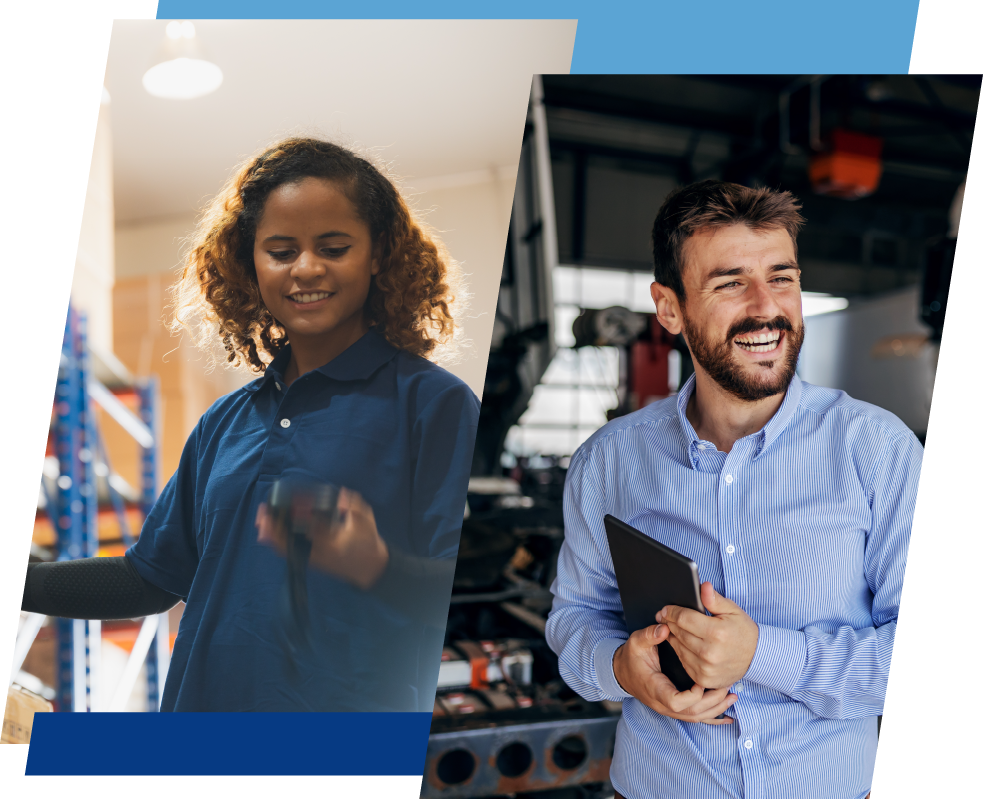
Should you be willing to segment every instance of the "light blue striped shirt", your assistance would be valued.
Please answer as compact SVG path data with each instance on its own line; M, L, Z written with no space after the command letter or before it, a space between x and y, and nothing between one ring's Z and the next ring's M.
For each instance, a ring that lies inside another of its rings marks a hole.
M729 454L698 438L684 413L695 384L692 377L678 394L604 426L575 453L567 476L564 501L566 538L560 555L547 636L566 682L587 700L624 700L611 771L613 786L628 799L650 797L789 799L859 799L869 792L877 741L876 721L884 700L922 454L917 438L892 414L839 392L806 384L796 376L777 412L759 433L738 440ZM731 726L688 723L662 716L623 692L613 675L613 653L628 638L603 522L607 512L696 561L701 579L745 610L760 627L757 648L746 676L732 688L740 697L728 713L737 719Z

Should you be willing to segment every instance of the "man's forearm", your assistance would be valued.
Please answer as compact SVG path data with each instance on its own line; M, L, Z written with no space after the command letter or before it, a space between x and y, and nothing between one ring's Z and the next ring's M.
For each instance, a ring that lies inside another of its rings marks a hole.
M760 624L758 647L744 679L782 693L806 705L819 717L843 719L876 716L882 714L896 625L893 621L878 628L855 629L844 626L829 634L812 627L800 632Z

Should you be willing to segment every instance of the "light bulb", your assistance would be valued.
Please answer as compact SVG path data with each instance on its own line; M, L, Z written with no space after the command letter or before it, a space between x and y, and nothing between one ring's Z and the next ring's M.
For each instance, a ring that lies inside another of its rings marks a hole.
M222 71L216 64L200 59L181 57L154 65L143 76L143 86L153 96L170 99L191 99L209 94L217 89L223 81Z
M183 38L192 40L195 36L195 25L190 21L182 21L172 20L166 27L166 33L168 37L173 40L177 40Z

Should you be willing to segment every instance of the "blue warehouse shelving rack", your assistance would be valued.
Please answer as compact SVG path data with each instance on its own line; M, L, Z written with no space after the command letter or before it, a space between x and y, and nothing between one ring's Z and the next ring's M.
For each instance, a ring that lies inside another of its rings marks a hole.
M124 545L133 543L126 514L128 501L119 491L119 477L113 474L97 421L96 404L133 438L140 451L141 468L138 506L145 520L159 492L160 387L154 377L117 386L117 391L137 396L138 415L93 375L91 354L86 339L86 317L71 307L68 313L56 387L51 438L59 469L52 486L42 479L42 503L56 533L56 558L62 560L96 556L99 548L98 520L100 491L115 513ZM56 666L55 707L61 711L123 710L141 669L146 666L147 710L159 710L160 692L171 656L168 617L166 613L143 620L121 680L111 699L96 696L103 626L97 621L53 619L56 636ZM14 672L15 676L45 618L33 614L22 627L15 650Z

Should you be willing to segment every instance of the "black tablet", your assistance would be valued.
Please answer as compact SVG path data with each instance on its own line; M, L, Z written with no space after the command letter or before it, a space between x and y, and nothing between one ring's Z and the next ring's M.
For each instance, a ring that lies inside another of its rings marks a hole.
M700 583L696 564L686 557L610 515L605 515L604 521L627 626L629 633L656 624L655 614L667 605L675 605L706 613L700 597ZM686 672L668 641L658 644L659 657L662 670L680 691L687 690L695 683Z

